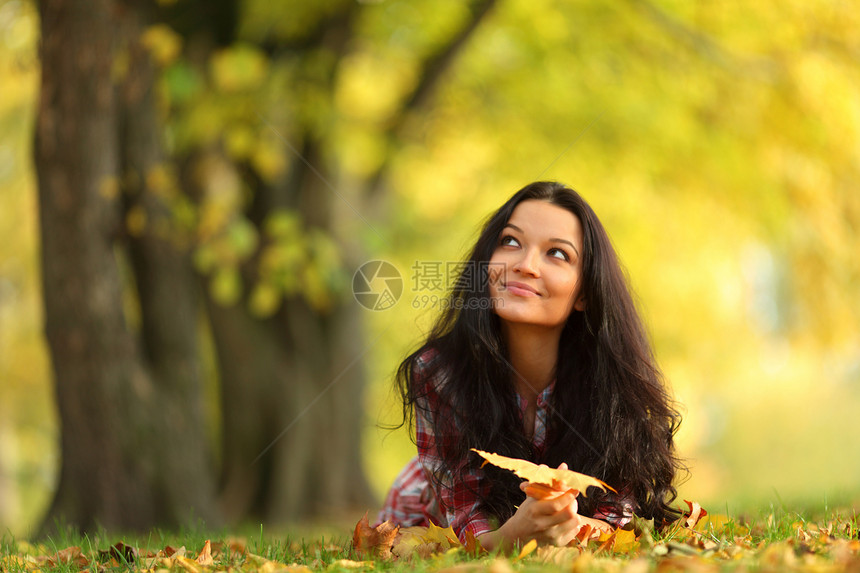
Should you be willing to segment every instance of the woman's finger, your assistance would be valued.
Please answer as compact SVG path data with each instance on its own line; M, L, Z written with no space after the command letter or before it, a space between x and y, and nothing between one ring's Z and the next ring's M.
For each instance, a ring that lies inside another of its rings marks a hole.
M526 485L521 489L529 496L540 500L549 499L553 499L567 493L563 490L559 490L544 484L526 482Z
M559 489L548 485L529 482L523 482L520 487L529 497L533 497L537 499L554 499L566 494L572 493L575 499L579 492L573 489Z

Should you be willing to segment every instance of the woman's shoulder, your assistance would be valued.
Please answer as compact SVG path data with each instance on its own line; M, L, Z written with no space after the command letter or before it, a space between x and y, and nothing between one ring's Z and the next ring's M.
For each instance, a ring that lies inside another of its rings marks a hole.
M421 393L427 393L434 394L439 392L448 378L443 357L439 350L433 347L426 347L416 352L413 358L412 371L412 385Z
M437 364L439 357L439 351L435 348L426 346L415 353L413 361L413 370L420 373L426 372Z

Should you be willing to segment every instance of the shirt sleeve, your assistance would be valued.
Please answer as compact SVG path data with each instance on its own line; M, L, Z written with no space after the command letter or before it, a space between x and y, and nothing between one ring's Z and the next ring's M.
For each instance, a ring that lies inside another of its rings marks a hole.
M442 405L436 382L422 379L419 359L415 382L422 385L424 395L417 402L415 411L416 437L419 461L427 475L428 481L439 504L439 511L463 544L467 530L476 537L493 529L486 515L479 510L480 497L488 493L489 486L486 482L481 469L463 469L455 473L444 468L440 451L447 444L452 444L460 438L455 433L456 424L452 423L442 425L450 429L446 435L435 435L429 416L454 416L450 409Z

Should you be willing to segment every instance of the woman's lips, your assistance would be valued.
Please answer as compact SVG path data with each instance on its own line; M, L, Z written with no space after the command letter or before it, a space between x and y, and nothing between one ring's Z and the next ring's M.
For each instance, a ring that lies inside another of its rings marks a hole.
M523 283L515 282L507 282L504 288L512 294L523 297L536 297L540 296L536 289Z

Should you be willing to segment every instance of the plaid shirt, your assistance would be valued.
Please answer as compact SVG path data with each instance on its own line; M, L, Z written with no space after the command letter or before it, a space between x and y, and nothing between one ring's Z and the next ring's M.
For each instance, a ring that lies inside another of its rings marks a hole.
M417 455L406 466L397 477L378 516L378 523L388 520L405 527L419 525L428 526L430 521L442 527L451 526L462 542L465 542L465 533L469 530L475 537L493 530L488 517L478 509L481 497L489 494L489 486L481 469L464 469L455 476L450 473L440 475L442 484L441 488L427 477L442 471L442 459L437 446L449 440L456 440L458 436L435 436L431 423L425 416L426 411L437 416L443 409L438 391L441 381L425 381L421 375L427 362L434 357L436 353L426 352L418 358L415 368L415 383L424 384L426 402L415 409ZM546 425L548 404L554 385L552 384L537 396L532 443L539 454L546 444ZM621 504L626 510L620 515L613 513L613 505L602 505L593 517L605 520L619 528L631 520L633 504L625 498ZM517 394L519 406L524 418L529 401Z

